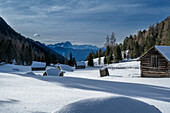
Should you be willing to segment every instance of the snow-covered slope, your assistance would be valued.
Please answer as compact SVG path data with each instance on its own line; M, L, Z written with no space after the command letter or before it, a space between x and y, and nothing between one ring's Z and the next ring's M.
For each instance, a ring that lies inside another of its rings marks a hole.
M5 113L27 113L34 112L32 113L45 112L56 112L62 108L67 105L79 105L79 104L70 104L76 102L80 102L80 105L84 102L89 104L89 101L86 101L87 98L95 103L90 105L97 107L96 110L101 109L98 107L102 104L96 104L99 102L104 103L108 101L113 102L113 108L116 102L116 98L109 100L102 98L117 97L122 103L122 105L126 104L127 109L133 107L127 105L133 105L134 108L139 108L138 104L145 105L150 109L152 107L149 105L153 105L157 108L163 113L169 113L170 109L170 78L140 78L140 73L139 69L109 69L110 76L99 78L99 68L88 68L84 69L76 70L72 72L65 72L64 77L52 76L39 76L43 73L37 72L31 72L31 66L20 66L8 64L9 65L0 66L0 112ZM126 67L130 65L140 65L135 61L130 62L124 62L124 64L118 64ZM94 102L95 98L100 98L104 101L98 101L98 99ZM117 64L112 64L112 66L119 65ZM134 76L125 76L129 74ZM106 109L104 105L102 110ZM125 103L129 101L130 104ZM78 111L80 109L76 107ZM138 102L135 104L133 103Z

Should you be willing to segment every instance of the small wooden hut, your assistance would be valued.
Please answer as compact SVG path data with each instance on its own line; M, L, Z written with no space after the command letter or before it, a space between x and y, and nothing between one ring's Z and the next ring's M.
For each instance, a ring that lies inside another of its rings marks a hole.
M45 62L41 62L33 61L33 63L31 67L32 71L37 71L46 70L46 63Z
M77 62L75 67L77 68L75 69L85 69L85 65L86 66L85 62L81 61L82 62Z
M141 61L140 65L141 73L141 77L170 77L170 46L155 46L151 48L138 59L138 61Z

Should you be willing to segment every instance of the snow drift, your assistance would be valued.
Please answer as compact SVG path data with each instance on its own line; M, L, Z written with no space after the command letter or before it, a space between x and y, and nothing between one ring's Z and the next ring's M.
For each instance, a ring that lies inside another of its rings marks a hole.
M61 65L57 65L62 69L60 70L66 71L73 72L74 70L71 66L62 64L59 64Z
M61 73L64 73L62 71L56 68L50 68L46 70L46 74L49 76L60 76Z
M110 97L108 98L102 98L88 99L80 101L67 105L58 111L54 113L161 113L158 109L153 106L138 100L133 99L125 97Z

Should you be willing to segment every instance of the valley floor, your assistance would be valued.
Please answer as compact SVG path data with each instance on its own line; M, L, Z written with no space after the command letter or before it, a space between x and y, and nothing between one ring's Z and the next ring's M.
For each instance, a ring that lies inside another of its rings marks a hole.
M0 113L21 113L25 112L40 113L53 112L57 111L64 106L74 102L86 99L96 98L111 97L111 96L118 97L126 97L139 100L154 106L159 109L163 113L169 113L170 109L170 78L140 78L139 62L135 61L125 62L117 64L108 65L107 67L133 67L135 68L119 69L109 69L110 75L106 77L100 78L99 75L99 68L91 68L89 67L84 70L83 69L77 70L73 72L66 72L64 77L49 76L41 76L43 72L33 72L36 74L31 73L31 66L20 66L12 65L8 64L0 67Z

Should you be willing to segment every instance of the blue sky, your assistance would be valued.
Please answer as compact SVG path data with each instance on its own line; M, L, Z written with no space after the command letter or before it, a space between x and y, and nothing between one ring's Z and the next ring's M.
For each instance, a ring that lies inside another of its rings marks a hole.
M115 33L118 43L123 41L123 39L131 34L135 34L139 30L147 29L150 25L165 19L168 16L170 16L170 0L0 0L0 16L4 18L16 31L22 34L27 37L40 41L47 44L53 44L59 42L70 41L76 44L91 44L99 46L103 46L105 42L105 38L108 33L109 37L113 31ZM36 33L40 34L40 36L32 36Z

